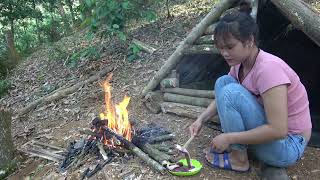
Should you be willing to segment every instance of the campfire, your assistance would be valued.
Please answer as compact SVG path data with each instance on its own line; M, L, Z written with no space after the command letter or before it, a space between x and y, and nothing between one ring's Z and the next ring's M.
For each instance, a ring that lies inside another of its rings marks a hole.
M111 73L107 78L102 85L105 93L105 112L100 113L99 119L104 123L98 123L99 121L94 122L93 125L92 130L101 134L102 134L102 138L100 140L104 145L108 145L110 148L114 148L121 145L121 143L114 138L108 138L105 132L106 127L107 128L113 131L119 135L123 136L126 140L130 141L132 140L132 136L133 130L130 123L128 116L128 112L127 107L130 101L130 97L126 96L124 98L118 105L114 105L113 101L112 100L111 90L111 86L110 82L112 77Z
M94 154L100 156L100 161L96 167L92 170L88 168L83 174L83 177L90 177L108 163L122 157L127 154L132 154L139 157L141 159L156 170L162 173L166 170L166 165L173 161L172 158L174 146L163 143L173 139L174 135L164 128L153 124L148 125L135 131L129 120L129 114L127 108L131 97L125 96L121 102L117 104L113 103L111 91L112 87L111 85L112 73L102 84L105 95L105 106L104 111L100 113L97 117L93 119L91 129L80 130L80 133L89 135L89 137L70 144L65 157L59 168L59 172L65 172L70 169L74 170L85 164L85 161L88 154Z

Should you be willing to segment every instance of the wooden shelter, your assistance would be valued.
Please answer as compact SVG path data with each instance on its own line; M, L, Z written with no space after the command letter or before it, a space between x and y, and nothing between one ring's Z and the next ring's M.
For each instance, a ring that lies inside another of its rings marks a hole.
M228 72L229 68L215 47L213 41L213 32L215 24L223 13L227 13L237 6L238 0L220 0L212 9L178 46L175 51L157 73L144 88L142 94L144 98L146 106L152 111L156 113L161 112L168 112L192 118L196 118L214 98L214 93L213 88L215 80L220 76ZM299 75L308 92L312 117L313 127L315 132L320 130L320 96L316 93L320 92L320 84L317 78L320 77L317 68L320 67L320 62L315 59L320 56L320 14L316 11L308 4L301 0L251 0L253 10L251 15L257 21L260 30L259 43L259 47L284 59ZM313 133L313 139L320 137ZM320 140L317 140L316 144L320 145Z

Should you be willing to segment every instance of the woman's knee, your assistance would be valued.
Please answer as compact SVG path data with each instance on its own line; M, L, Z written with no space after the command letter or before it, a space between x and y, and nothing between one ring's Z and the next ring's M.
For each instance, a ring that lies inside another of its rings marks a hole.
M220 77L216 80L215 85L215 91L216 91L231 83L238 83L236 79L229 75L224 75Z
M238 95L245 90L244 87L239 84L235 83L231 83L227 85L222 88L220 93L219 95L223 97L227 97L225 98L232 100L232 99L236 99L240 96Z

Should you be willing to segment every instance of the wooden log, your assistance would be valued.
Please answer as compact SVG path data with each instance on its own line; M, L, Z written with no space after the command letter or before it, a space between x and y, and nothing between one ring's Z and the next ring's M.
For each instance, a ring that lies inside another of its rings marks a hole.
M201 54L218 54L220 53L217 48L213 45L209 44L204 44L200 45L194 45L184 49L183 52L184 55L188 55Z
M183 95L195 97L199 97L204 98L214 99L215 97L215 93L214 91L206 90L189 89L179 88L167 88L163 90L165 91L163 92L168 93Z
M12 167L12 161L14 157L14 147L11 134L11 114L8 112L1 110L0 111L0 157L0 171L7 173L6 171L11 165ZM3 174L0 174L0 178L2 175Z
M145 144L139 147L140 148L147 154L152 158L161 164L162 164L167 161L172 161L170 156L164 153L153 147L152 146L151 144L147 143L145 143Z
M162 112L165 113L172 113L177 115L180 116L189 118L194 119L198 118L198 116L207 108L202 107L189 105L177 103L168 102L164 102L161 104ZM218 116L216 116L210 119L211 120L216 123L220 123L219 120Z
M149 142L150 144L157 143L165 141L169 141L173 139L175 136L174 134L166 134L164 135L163 135L155 137L154 138L149 140Z
M169 93L165 93L164 96L164 101L171 102L173 102L185 104L199 106L203 107L207 107L213 100L214 99L205 98L201 98L197 97L187 96L175 94Z
M203 33L206 35L213 35L215 29L217 25L217 23L213 23L215 24L211 24L211 25L207 27L206 31Z
M73 93L78 90L84 85L91 83L97 80L113 70L113 68L111 67L107 67L97 73L95 75L84 81L80 81L80 82L70 87L61 89L61 91L54 91L54 92L49 94L34 101L25 107L20 110L19 115L20 116L25 114L36 108L37 106L54 101L62 98L65 97L70 94Z
M140 41L136 39L133 39L132 42L138 46L143 50L151 54L153 54L156 50L156 49Z
M182 41L175 51L169 58L166 62L152 79L143 90L141 94L143 97L149 92L156 88L162 79L166 77L175 66L176 66L183 56L183 50L187 47L194 43L195 40L200 36L201 36L208 26L219 19L221 13L233 5L236 1L237 0L222 0L213 8L197 26L193 28L189 35Z
M214 35L206 35L199 37L195 42L194 44L198 45L207 44L214 44Z
M152 91L154 92L149 92L145 97L143 100L144 105L148 108L147 109L151 111L151 112L156 114L161 112L161 108L160 105L163 101L163 93L159 91Z
M163 166L156 161L151 158L140 149L131 142L126 139L122 136L117 134L117 133L112 130L108 128L104 128L104 129L106 132L108 134L115 137L116 138L121 142L123 143L126 148L130 150L140 158L144 161L150 166L156 170L161 173L164 173L165 169Z
M314 11L304 3L300 0L271 0L272 3L279 9L282 14L288 18L297 29L301 30L311 39L319 46L320 46L320 22L319 13L318 13Z

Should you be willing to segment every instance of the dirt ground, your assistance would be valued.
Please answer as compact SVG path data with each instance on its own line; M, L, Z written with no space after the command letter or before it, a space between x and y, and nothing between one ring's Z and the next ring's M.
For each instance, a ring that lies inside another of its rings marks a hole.
M131 100L128 108L130 121L138 128L153 122L168 129L176 135L174 143L183 144L189 136L187 127L195 120L168 114L152 114L143 105L140 94L143 88L160 68L191 29L204 17L204 13L198 13L201 7L206 11L212 2L207 2L199 6L186 1L182 4L177 4L172 11L175 17L171 20L163 18L154 23L146 24L132 31L131 36L158 49L154 54L140 53L140 59L134 62L126 61L126 47L115 40L107 40L99 42L105 50L101 59L94 61L85 60L80 62L79 67L72 69L64 65L64 59L56 61L50 60L51 53L50 48L46 47L41 48L18 66L15 70L10 73L9 79L13 84L8 95L0 99L1 107L6 107L15 113L36 99L48 93L45 87L54 87L69 86L88 78L106 66L116 67L113 73L112 92L115 102L119 102L126 94L130 96ZM12 132L17 149L23 144L34 139L51 144L67 148L69 142L80 139L79 129L90 127L91 120L99 114L104 108L103 90L100 84L102 79L91 84L84 86L77 91L60 100L40 106L26 115L20 117L14 116ZM22 159L17 171L8 179L79 179L80 174L88 167L94 165L95 161L94 156L85 165L76 171L65 174L56 173L57 164L43 159L29 157L17 150L16 157ZM204 166L200 174L184 179L259 179L260 164L254 160L251 164L251 171L247 173L238 173L209 168L204 162L202 150L207 147L210 139L219 132L213 130L205 126L202 133L189 147L192 157L201 161ZM156 172L135 157L127 160L118 159L107 165L91 179L181 179L168 174L162 175ZM320 179L320 149L308 147L302 159L293 167L288 168L288 174L293 179ZM77 33L58 42L67 48L72 46L74 41L82 41L83 33Z

